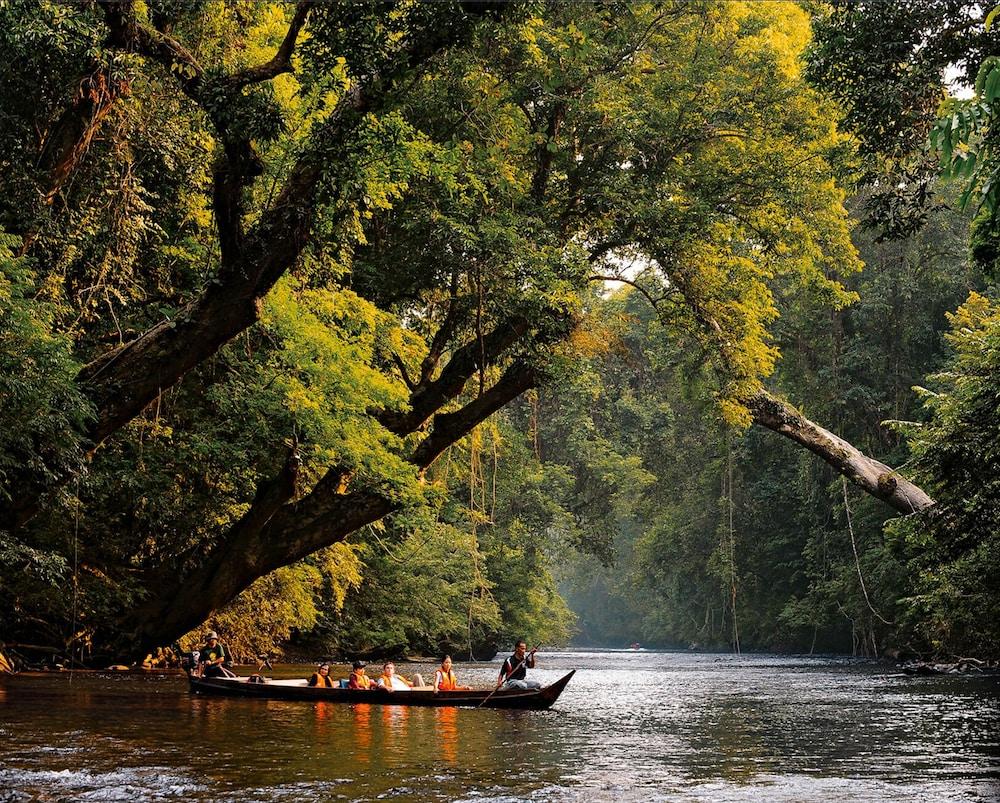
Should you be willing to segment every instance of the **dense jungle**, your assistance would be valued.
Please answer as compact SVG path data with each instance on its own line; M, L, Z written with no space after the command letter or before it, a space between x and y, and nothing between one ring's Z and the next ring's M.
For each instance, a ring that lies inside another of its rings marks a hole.
M248 0L0 0L0 644L14 662L106 666L218 629L237 656L490 656L517 637L540 643L995 659L1000 641L1000 370L998 156L992 119L1000 110L1000 40L990 7L969 0L562 2L252 2Z

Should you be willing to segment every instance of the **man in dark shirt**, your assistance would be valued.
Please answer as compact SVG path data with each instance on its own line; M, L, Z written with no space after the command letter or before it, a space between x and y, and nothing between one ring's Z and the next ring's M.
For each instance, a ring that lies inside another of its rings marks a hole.
M526 679L526 670L535 667L535 654L537 647L526 653L526 643L523 639L517 641L514 653L506 659L500 671L497 682L497 688L514 689L536 689L541 688L541 684L537 681Z
M202 677L231 677L236 676L226 668L225 664L231 660L228 651L220 641L215 631L208 631L205 636L206 642L200 651L199 659L202 664Z

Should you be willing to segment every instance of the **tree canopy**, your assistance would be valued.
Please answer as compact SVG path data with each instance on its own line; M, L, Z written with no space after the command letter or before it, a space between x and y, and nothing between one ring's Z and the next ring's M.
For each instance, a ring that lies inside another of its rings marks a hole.
M135 651L170 642L210 619L237 634L246 652L268 647L260 630L362 652L478 648L521 634L564 640L573 622L555 584L572 551L610 563L630 532L641 569L665 578L676 551L719 531L721 520L694 516L705 494L677 502L672 521L690 518L682 532L666 525L651 494L687 483L718 483L718 443L727 443L725 500L733 506L743 431L754 420L807 444L857 484L905 513L934 501L888 466L812 423L765 389L784 351L817 335L807 322L844 313L865 291L845 201L863 163L833 100L808 82L803 61L814 21L799 5L762 2L556 3L535 2L247 3L97 2L73 6L39 0L15 0L0 7L0 35L10 63L0 80L3 197L0 201L0 387L4 393L0 466L0 622L19 640L35 630L68 650ZM733 581L732 559L714 551L709 571ZM669 453L653 454L646 441L651 427ZM951 285L943 281L934 303L952 305ZM815 406L846 427L843 407ZM698 455L687 478L677 454ZM69 579L73 604L53 591ZM262 628L243 627L257 610Z

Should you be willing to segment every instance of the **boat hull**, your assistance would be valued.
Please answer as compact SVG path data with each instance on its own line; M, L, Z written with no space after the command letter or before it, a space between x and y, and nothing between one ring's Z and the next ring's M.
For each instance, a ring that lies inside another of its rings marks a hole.
M574 674L574 670L548 686L533 690L502 690L494 692L483 690L438 692L430 690L389 691L379 688L371 690L313 687L307 686L304 682L272 681L264 683L249 683L246 678L209 678L189 677L191 692L199 694L314 702L357 703L435 707L481 707L510 709L546 710L554 704Z

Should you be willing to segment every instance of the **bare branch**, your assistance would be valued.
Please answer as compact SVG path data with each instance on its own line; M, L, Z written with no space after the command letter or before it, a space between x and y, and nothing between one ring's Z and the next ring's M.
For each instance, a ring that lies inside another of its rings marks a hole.
M659 305L670 299L677 294L669 293L658 298L654 297L648 290L636 282L619 276L594 274L588 277L588 281L592 282L603 281L618 282L629 286L633 288L645 297L654 310L659 311Z
M406 386L411 392L415 390L417 386L410 378L406 365L400 356L396 352L392 352L391 355L394 363L397 367Z
M458 319L458 301L459 271L457 265L452 271L447 312L443 321L433 338L427 354L422 362L420 376L418 384L422 386L427 384L438 364L447 344L454 332Z

